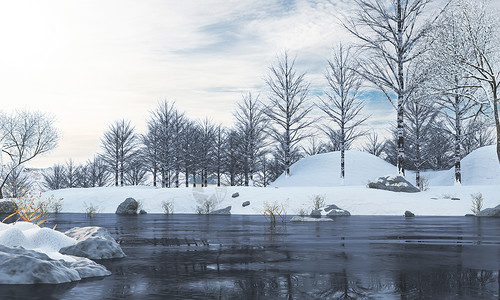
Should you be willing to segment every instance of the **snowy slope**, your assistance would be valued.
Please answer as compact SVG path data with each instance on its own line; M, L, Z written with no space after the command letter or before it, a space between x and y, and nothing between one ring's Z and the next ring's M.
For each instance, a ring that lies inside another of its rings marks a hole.
M500 164L498 161L496 151L496 145L492 145L477 149L472 152L461 160L462 178L462 185L500 185ZM454 185L454 168L451 169L443 172L441 172L432 178L430 178L432 185Z
M299 213L301 209L309 211L313 204L312 200L315 195L325 196L325 204L335 204L350 211L354 215L402 215L406 209L418 215L464 215L471 212L471 194L482 193L484 200L484 208L500 205L500 167L497 160L494 147L484 147L473 152L462 161L464 184L460 186L453 186L453 170L426 173L430 181L429 189L423 192L410 194L368 189L365 184L369 181L395 172L395 167L376 157L369 154L355 151L348 151L346 157L346 186L339 186L339 152L318 155L306 158L293 165L291 169L292 175L288 178L280 178L274 183L274 187L261 188L257 187L222 187L165 189L150 187L113 187L69 189L45 192L42 196L47 197L53 194L57 198L63 198L62 211L67 212L83 213L88 205L96 206L104 213L114 213L118 205L128 197L132 197L141 202L144 209L150 213L163 213L162 202L167 201L173 204L174 213L194 213L204 200L211 197L218 200L217 209L232 205L232 214L263 214L266 203L282 204L290 215ZM414 174L407 172L407 180L414 182ZM241 206L244 201L250 201L252 205L245 207ZM241 195L237 199L230 196L237 192Z
M290 169L290 176L281 175L271 186L276 186L280 187L289 186L341 186L340 175L340 152L337 151L328 153L320 154L304 158L292 165ZM379 177L392 174L396 172L396 167L378 157L368 153L354 150L349 150L345 152L345 186L360 185L364 186L369 182Z

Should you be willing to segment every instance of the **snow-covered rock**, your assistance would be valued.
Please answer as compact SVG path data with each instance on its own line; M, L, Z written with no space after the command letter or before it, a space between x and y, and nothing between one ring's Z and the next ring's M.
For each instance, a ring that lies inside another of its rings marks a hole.
M368 188L377 189L397 192L416 193L421 191L414 186L403 177L401 176L393 176L389 175L389 176L380 177L375 181L368 184Z
M228 206L222 209L215 210L209 213L209 214L214 215L229 215L231 214L231 210L232 206Z
M63 254L84 257L92 259L102 259L121 258L126 256L120 246L105 228L99 227L76 227L64 232L67 236L77 241L77 243L60 249L59 252Z
M131 198L127 198L118 206L115 213L119 215L137 215L138 203L135 199Z
M106 276L111 274L105 267L85 258L74 257L72 261L58 260L54 260L44 253L19 247L8 247L4 245L0 245L0 284L50 284L65 283L91 277Z
M493 208L487 208L483 210L482 210L475 215L478 217L500 217L500 205L497 206Z
M349 211L340 208L336 205L329 205L323 209L326 212L328 217L343 216L349 216L351 215Z
M250 201L246 201L242 203L242 207L245 207L250 205Z

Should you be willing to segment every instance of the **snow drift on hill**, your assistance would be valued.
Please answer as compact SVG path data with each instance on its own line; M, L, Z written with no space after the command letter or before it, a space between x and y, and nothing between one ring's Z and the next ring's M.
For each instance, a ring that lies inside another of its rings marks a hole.
M475 150L461 160L462 185L500 185L500 164L498 161L496 150L496 145L490 145ZM453 167L452 169L442 172L436 172L435 176L431 180L432 185L454 185L455 171Z
M340 175L340 151L314 155L302 159L292 165L290 169L290 177L282 175L270 185L279 187L286 186L341 186ZM365 185L370 181L382 176L393 174L397 171L396 167L378 157L368 153L354 150L349 150L345 152L345 185Z

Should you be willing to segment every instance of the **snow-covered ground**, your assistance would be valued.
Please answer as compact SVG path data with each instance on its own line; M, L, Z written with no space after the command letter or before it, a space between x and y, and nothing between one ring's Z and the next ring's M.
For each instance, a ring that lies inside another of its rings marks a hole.
M80 189L68 189L44 192L44 196L53 195L57 198L64 198L62 212L78 212L83 213L88 206L92 205L104 213L114 213L118 205L127 198L131 197L141 202L143 209L150 213L163 213L162 202L171 202L175 213L195 213L197 207L207 198L217 199L217 209L232 205L231 214L263 214L265 205L275 203L282 204L289 215L296 214L302 209L309 211L313 205L313 198L317 195L324 196L326 204L334 204L349 211L354 215L402 215L406 209L418 215L464 215L471 212L472 202L471 194L482 193L484 200L484 208L497 206L500 202L500 165L497 160L495 146L489 146L474 151L462 160L463 185L454 186L454 170L422 172L429 181L428 191L410 194L370 189L365 186L369 181L385 175L395 174L396 168L377 157L363 152L346 151L346 177L344 186L340 185L340 157L338 152L317 155L306 158L294 164L291 168L291 176L278 178L270 187L263 188L255 187L221 187L164 189L151 187L111 187ZM407 181L414 182L414 172L407 172ZM243 208L242 203L248 200L251 204ZM232 194L238 192L240 196L232 199Z

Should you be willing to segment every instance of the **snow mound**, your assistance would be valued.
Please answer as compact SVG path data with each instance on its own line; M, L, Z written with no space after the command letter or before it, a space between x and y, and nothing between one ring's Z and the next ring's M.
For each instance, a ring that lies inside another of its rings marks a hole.
M16 222L18 223L5 225L0 227L0 244L9 247L22 247L25 249L35 250L46 254L53 259L64 259L68 261L74 261L73 258L61 255L58 251L63 247L65 247L76 244L76 240L67 236L60 232L47 228L41 228L34 224L27 222Z
M289 177L282 175L270 185L282 187L291 186L319 186L323 187L332 186L342 186L340 178L340 152L336 151L328 153L320 154L307 157L300 160L291 166ZM352 186L366 185L370 181L382 176L389 174L394 174L396 171L396 167L378 157L368 153L354 150L349 150L345 152L345 185Z
M500 164L497 157L496 149L496 145L490 145L475 150L461 160L462 185L495 185L500 184ZM432 185L442 186L451 185L454 183L455 173L454 167L453 167L431 180Z

